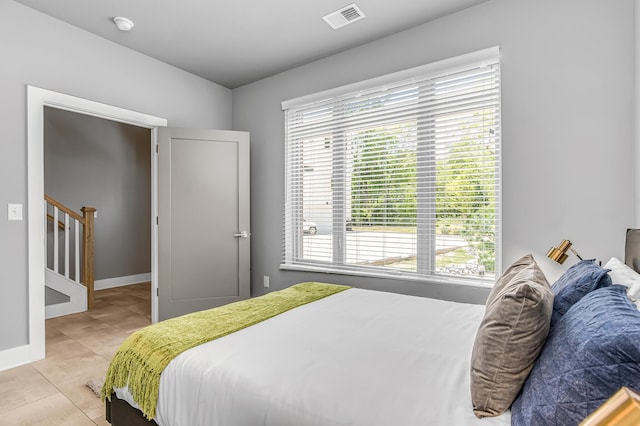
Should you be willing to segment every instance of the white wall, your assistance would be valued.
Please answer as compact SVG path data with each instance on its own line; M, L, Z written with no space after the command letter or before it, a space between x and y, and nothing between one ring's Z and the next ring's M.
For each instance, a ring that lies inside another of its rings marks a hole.
M456 286L369 279L278 270L282 251L282 212L284 196L284 121L279 102L286 100L496 45L500 46L502 55L503 213L503 268L522 255L531 252L538 260L550 281L554 281L576 257L562 267L543 257L547 250L565 238L571 239L583 257L601 259L604 263L612 256L623 257L625 231L634 221L633 95L634 79L634 40L633 1L571 0L493 0L472 8L233 90L233 129L250 131L252 136L252 295L263 294L262 275L271 276L271 291L304 280L327 281L400 292L481 303L488 291Z
M0 1L0 8L0 110L2 137L0 144L0 274L0 351L28 344L27 223L27 194L26 85L31 85L165 118L171 126L231 129L231 91L225 88L110 42L11 1ZM24 222L7 221L6 208L7 203L24 203Z

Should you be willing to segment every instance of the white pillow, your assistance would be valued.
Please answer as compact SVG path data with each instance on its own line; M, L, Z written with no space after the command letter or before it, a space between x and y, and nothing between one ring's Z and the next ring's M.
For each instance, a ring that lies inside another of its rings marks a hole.
M626 286L628 289L627 293L630 299L635 303L640 311L640 274L635 271L630 267L618 259L614 257L612 257L603 268L612 270L609 273L613 283Z

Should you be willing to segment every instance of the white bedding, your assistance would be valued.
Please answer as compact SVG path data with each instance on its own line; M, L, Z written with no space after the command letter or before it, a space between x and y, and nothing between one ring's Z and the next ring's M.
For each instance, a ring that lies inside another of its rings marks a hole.
M230 335L186 351L171 362L162 374L155 422L162 426L177 425L241 426L268 425L274 426L393 425L510 425L510 412L498 417L479 420L473 415L469 387L469 362L476 331L485 307L358 289L351 289L285 313ZM117 396L133 403L126 389L116 389Z

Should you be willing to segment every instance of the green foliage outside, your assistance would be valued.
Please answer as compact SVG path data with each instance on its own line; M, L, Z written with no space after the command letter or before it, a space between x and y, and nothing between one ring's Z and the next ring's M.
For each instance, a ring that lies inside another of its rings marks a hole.
M358 134L359 143L355 143L354 162L351 186L351 218L354 226L373 226L386 225L390 226L407 225L415 225L415 219L417 214L416 205L416 155L414 147L402 147L396 135L391 133L368 130Z
M459 235L464 236L469 245L476 251L479 265L483 265L486 271L495 272L495 249L496 187L493 172L497 159L495 153L485 141L490 139L492 126L487 126L487 120L483 129L479 129L481 121L474 121L473 125L461 126L461 130L466 133L450 150L447 156L437 162L436 185L436 214L437 228L441 231L457 227Z
M476 256L479 265L483 265L488 273L495 272L495 245L496 187L493 173L497 159L491 143L485 142L492 139L493 118L490 111L475 113L469 124L461 123L458 133L459 138L442 157L436 160L436 232L463 236ZM351 219L354 227L405 226L415 227L417 216L417 158L415 144L407 144L398 136L403 130L385 129L358 132L353 159L353 170L351 184Z

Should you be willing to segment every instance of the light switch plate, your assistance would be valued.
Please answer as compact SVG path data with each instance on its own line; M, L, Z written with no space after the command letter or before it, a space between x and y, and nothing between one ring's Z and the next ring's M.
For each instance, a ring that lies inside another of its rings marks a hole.
M22 213L22 204L8 204L8 220L11 221L19 221L23 220Z

